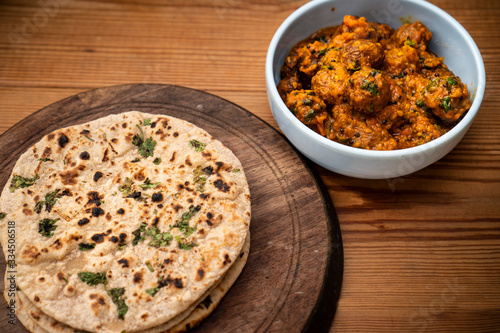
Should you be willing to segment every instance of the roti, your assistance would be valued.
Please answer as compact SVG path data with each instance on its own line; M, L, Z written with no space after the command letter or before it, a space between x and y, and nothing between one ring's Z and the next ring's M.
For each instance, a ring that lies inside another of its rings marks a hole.
M17 162L0 198L0 237L6 257L10 231L14 229L17 284L26 298L43 313L58 322L78 330L93 332L129 332L142 331L165 324L190 313L192 308L220 282L238 258L249 234L250 216L250 193L242 165L230 150L199 127L178 118L131 111L105 117L88 123L61 129L49 134L23 154Z
M208 294L203 296L202 300L193 305L186 313L180 314L178 320L172 320L164 324L149 329L142 332L147 333L159 332L166 333L178 333L186 331L195 327L214 310L236 280L242 271L246 263L250 247L250 237L248 236L241 254L222 279ZM32 332L75 333L81 332L48 316L39 309L26 297L21 290L16 294L18 307L17 310L17 317L23 324L27 328Z

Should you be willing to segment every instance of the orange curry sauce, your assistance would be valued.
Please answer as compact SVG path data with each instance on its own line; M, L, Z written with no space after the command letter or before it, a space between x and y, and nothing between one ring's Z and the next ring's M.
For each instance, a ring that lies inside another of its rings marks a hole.
M427 48L433 34L420 22L404 25L395 30L386 24L367 22L365 18L347 15L340 26L324 28L294 46L287 57L281 71L281 80L278 85L278 90L283 101L299 120L321 135L340 143L354 147L375 150L390 150L407 148L423 144L439 137L451 129L463 116L471 106L466 85L448 69L441 58L430 52Z

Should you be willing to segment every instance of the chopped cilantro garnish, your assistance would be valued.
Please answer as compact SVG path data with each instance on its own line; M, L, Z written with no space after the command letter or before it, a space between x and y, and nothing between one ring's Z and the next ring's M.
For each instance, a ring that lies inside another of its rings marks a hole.
M239 173L241 170L238 168L236 168L231 171L234 173Z
M371 94L376 96L380 94L378 90L378 85L373 82L367 80L363 80L363 85L361 85L361 89L363 89L369 91Z
M154 183L150 183L152 182L148 179L150 178L146 178L146 179L143 184L142 184L138 186L144 189L151 189L156 187L160 185L161 184L160 182Z
M150 118L146 118L144 121L143 126L147 126L151 125L151 120Z
M86 135L84 135L85 138L92 142L95 142L95 140Z
M96 244L94 243L80 243L79 246L79 250L81 251L85 251L90 250L95 248Z
M405 42L405 44L410 46L413 47L416 45L416 42L412 40L410 40L412 39L408 36Z
M56 220L45 218L39 221L39 230L38 230L41 235L45 237L49 237L53 235L54 233L53 231L58 227L54 224L59 220L59 218L55 219Z
M150 272L154 272L154 268L153 267L149 261L145 261L147 262L145 263L148 268L150 271Z
M108 295L109 295L113 302L117 307L118 311L118 318L124 320L124 317L128 310L128 306L127 306L125 301L127 297L121 298L124 294L125 292L125 288L121 287L123 288L113 288L109 290L106 290Z
M189 146L193 149L198 152L203 152L206 146L205 144L197 140L192 140L190 141L189 142Z
M162 161L161 158L157 157L158 158L155 158L153 162L155 165L159 165L161 162Z
M173 237L170 233L166 232L162 232L155 226L148 226L144 221L138 229L137 229L131 233L134 235L134 239L131 243L135 246L140 242L144 241L146 236L153 238L148 245L153 247L157 247L168 246Z
M438 99L440 102L439 107L443 108L445 112L448 112L451 108L451 98L449 96L442 98L438 98Z
M132 139L132 144L138 147L140 155L143 157L153 156L154 154L154 149L157 143L151 137L146 139L145 141L144 136L144 134L140 126L136 125L140 132L140 134L135 134Z
M52 159L46 158L39 158L38 161L44 162L53 161Z
M458 84L458 81L453 77L448 77L446 80L446 86L449 92L450 90L451 92L451 87L454 86Z
M125 302L126 298L122 298L125 292L125 288L113 288L108 290L106 287L107 283L107 279L106 272L99 273L85 272L79 272L78 275L81 281L91 286L94 286L103 283L108 296L112 299L113 303L117 306L118 312L118 318L123 320L125 315L128 311L128 307Z
M146 229L145 234L149 236L153 237L153 239L148 245L152 246L153 247L157 247L168 246L173 238L173 237L170 233L166 232L160 232L160 230L155 226L153 226Z
M179 228L180 231L184 233L185 237L187 237L193 233L196 229L196 224L193 228L189 226L189 221L201 208L198 204L198 206L191 205L189 208L189 211L183 213L181 217L176 223L175 225L170 226L171 229L175 228Z
M12 192L13 192L18 188L25 188L31 186L39 179L39 174L34 174L36 175L32 178L25 178L18 175L14 176L11 181L10 190Z
M447 84L451 86L457 85L457 83L458 83L456 79L452 77L448 77L446 80Z
M159 290L159 289L168 285L169 283L169 279L166 279L162 276L161 275L158 279L158 283L156 287L154 288L146 289L145 292L153 297L154 297Z
M139 152L141 156L146 157L150 156L154 156L154 149L157 143L150 137L143 142L139 148Z
M147 225L145 222L142 222L139 228L132 232L133 236L134 234L134 239L132 242L132 243L134 246L138 244L140 241L144 241L145 237L144 238L144 233L146 229Z
M423 101L420 99L419 98L416 102L416 105L420 107L423 107L425 105Z
M197 244L193 242L187 242L186 239L181 237L181 236L178 235L174 238L177 240L179 248L186 250L189 250L196 246L197 246Z
M102 283L106 284L107 283L107 279L106 272L99 273L85 272L79 272L78 275L81 281L91 286L94 286L99 284Z
M137 125L137 126L139 129L141 134L135 134L132 139L132 144L139 147L144 141L144 135L141 128Z
M6 217L6 213L0 212L0 220L4 219Z
M204 192L204 188L207 178L203 175L205 174L203 171L201 166L200 165L193 171L194 175L194 179L193 180L194 184L197 184L196 189L196 190L200 192Z
M326 54L329 49L328 47L319 51L318 52L318 56L321 56Z
M67 193L64 191L60 194L60 189L56 189L55 191L47 193L45 196L45 200L41 200L37 202L34 208L35 213L40 213L43 207L44 205L46 210L46 211L50 212L52 208L56 203L58 198L60 198Z
M352 68L348 68L351 70L357 71L361 69L361 65L359 61L357 60L359 59L355 59L352 64Z
M145 292L153 297L154 297L159 290L159 288L157 287L154 288L146 289Z
M130 162L132 163L136 163L140 161L140 158L135 158L135 159Z
M316 115L316 111L313 109L312 109L308 111L304 114L304 121L305 123L309 123L314 119Z
M421 94L423 94L427 92L430 88L436 86L437 84L436 79L432 79L422 91Z
M124 182L118 189L123 193L123 197L126 197L132 193L132 190L133 180L127 177Z

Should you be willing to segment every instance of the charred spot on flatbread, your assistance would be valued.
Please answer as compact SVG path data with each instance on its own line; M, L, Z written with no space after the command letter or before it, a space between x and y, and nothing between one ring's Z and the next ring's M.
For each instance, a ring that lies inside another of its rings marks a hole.
M121 258L123 259L119 259L118 262L121 266L123 268L128 268L129 266L129 261L125 258Z
M87 193L88 202L87 203L85 206L96 206L96 207L100 206L102 202L103 196L100 195L99 192L95 191L91 191Z
M58 143L59 147L63 148L69 143L69 139L65 134L61 133L58 139Z
M221 179L219 178L214 182L214 186L220 191L225 192L229 192L230 188L230 186Z
M42 154L41 158L46 158L50 157L50 156L52 152L52 148L50 147L45 147Z
M94 174L93 178L94 182L96 182L101 178L103 177L103 173L99 171L98 171Z
M62 171L60 174L61 183L65 185L76 185L78 181L79 172L79 168L75 168L66 171Z
M85 160L89 160L90 158L90 154L86 151L82 151L84 152L81 152L79 156L81 158L79 159Z
M160 220L159 217L155 217L153 220L152 225L153 226L159 225L158 224Z
M100 233L94 234L90 239L96 243L100 243L104 242L105 238L110 234L110 232L106 232L104 233Z
M161 202L163 199L163 194L158 192L157 192L153 193L153 194L151 198L153 202Z
M110 157L109 159L109 148L106 148L103 155L102 160L102 162L106 162L109 161Z
M197 271L197 279L198 281L203 279L205 274L204 270L202 269L204 268L199 268Z
M143 277L143 272L141 271L137 272L135 272L133 276L133 282L136 283L140 283L142 281Z
M83 218L79 220L78 223L79 226L82 226L90 222L91 221L87 218Z
M32 262L36 260L41 254L37 247L29 245L24 248L21 253L21 257L27 262Z
M179 289L184 287L183 284L182 279L178 278L175 278L174 281L174 285L176 288L180 288Z
M228 254L225 254L224 257L223 265L226 265L231 263L232 262Z
M98 217L105 214L104 210L100 207L93 207L92 210L92 216L97 217Z

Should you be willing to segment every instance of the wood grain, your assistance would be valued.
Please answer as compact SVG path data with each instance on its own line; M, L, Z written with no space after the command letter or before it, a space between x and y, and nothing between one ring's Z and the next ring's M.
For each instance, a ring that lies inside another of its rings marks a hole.
M191 89L167 85L138 84L103 88L72 96L39 111L5 133L0 138L0 188L4 186L17 159L30 146L55 129L86 122L111 114L132 110L178 117L202 127L236 153L245 169L252 198L251 251L244 272L216 310L197 331L218 332L222 329L232 331L251 332L278 331L299 332L304 330L309 332L328 331L333 317L333 312L324 313L324 308L334 309L339 295L342 278L342 246L338 221L327 193L323 191L312 173L298 154L277 131L250 113L223 99ZM2 329L11 328L4 316L0 322ZM0 264L0 275L5 274L5 258ZM15 332L26 332L21 325L17 325ZM6 304L2 298L0 307L5 308Z
M500 103L500 48L500 1L430 0L458 20L470 33L482 53L487 75L485 98L475 122L460 144L448 155L433 165L410 176L391 180L360 180L337 175L318 167L314 167L327 187L337 211L343 235L345 260L342 294L331 332L500 332L500 115L497 108ZM109 85L134 82L171 83L207 91L228 99L275 126L267 101L264 77L265 54L271 38L282 21L305 1L235 0L147 1L68 1L49 22L15 52L7 37L8 32L21 32L24 18L31 18L41 6L32 2L11 0L0 3L0 132L5 131L26 116L51 103L78 92Z

